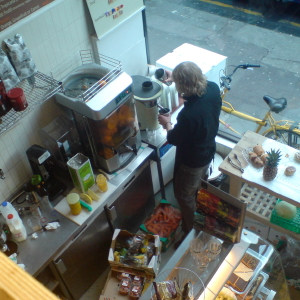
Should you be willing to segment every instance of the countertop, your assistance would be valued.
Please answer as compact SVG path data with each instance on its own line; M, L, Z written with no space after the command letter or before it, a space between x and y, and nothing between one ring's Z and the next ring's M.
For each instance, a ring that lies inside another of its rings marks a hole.
M84 223L80 226L57 212L57 216L52 216L43 212L43 215L47 217L47 222L51 222L53 220L59 219L60 227L55 230L51 231L38 232L38 239L33 239L29 235L26 240L18 244L19 255L17 257L19 263L25 265L27 272L33 276L37 276L61 251L68 247L68 244L72 242L82 230L84 230L103 210L105 205L114 201L122 192L122 186L127 183L129 176L135 171L149 158L153 151L150 147L146 147L137 158L134 162L129 165L124 171L109 181L109 182L117 187L111 194L93 213ZM28 233L32 232L31 228L27 225L27 219L32 215L28 213L21 217ZM63 198L61 194L58 198L51 202L54 206L60 202ZM73 188L73 184L71 182L69 191ZM0 221L3 221L3 216L0 216Z

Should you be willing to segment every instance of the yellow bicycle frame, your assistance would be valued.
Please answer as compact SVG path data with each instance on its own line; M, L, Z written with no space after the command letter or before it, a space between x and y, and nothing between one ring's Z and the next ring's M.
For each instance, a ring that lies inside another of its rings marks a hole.
M264 118L262 120L243 113L235 110L232 105L228 102L224 101L224 98L227 93L227 88L223 88L225 89L221 92L221 96L223 104L228 105L228 107L223 105L222 106L222 110L227 113L234 115L240 118L254 122L259 125L258 126L255 132L258 134L263 126L267 126L269 120L270 128L266 130L261 134L264 136L270 132L272 131L277 138L279 138L276 131L279 130L286 131L290 131L290 130L291 125L296 122L286 120L282 120L276 121L273 117L272 112L269 110L266 114ZM242 135L234 129L231 126L220 119L219 118L219 122L221 123L229 129L234 132L240 135ZM300 135L300 130L297 128L295 128L291 131L296 134ZM285 124L280 124L280 123L284 123Z

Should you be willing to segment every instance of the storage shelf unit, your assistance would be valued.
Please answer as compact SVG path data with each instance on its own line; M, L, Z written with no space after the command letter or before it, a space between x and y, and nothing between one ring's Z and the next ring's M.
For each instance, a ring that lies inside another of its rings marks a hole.
M254 187L249 186L248 184L244 184L242 188L241 193L240 199L248 203L246 215L272 228L288 235L297 240L300 240L300 234L295 233L291 231L274 224L270 222L271 215L274 208L277 202L277 198Z
M7 131L10 128L19 121L32 111L35 107L47 100L59 91L62 90L62 86L60 82L38 71L33 75L34 85L28 83L27 79L24 80L16 86L22 88L25 94L28 103L28 107L23 111L17 112L12 109L4 116L0 118L1 121L0 126L0 135Z

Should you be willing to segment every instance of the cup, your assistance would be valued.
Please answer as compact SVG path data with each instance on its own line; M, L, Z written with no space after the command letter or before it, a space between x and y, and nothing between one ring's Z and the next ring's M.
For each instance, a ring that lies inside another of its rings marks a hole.
M208 256L203 254L204 255L199 256L196 261L196 264L199 270L202 272L206 269L208 265L210 260Z
M67 195L66 200L69 205L71 212L74 215L79 215L81 213L81 209L80 198L78 194L76 193L71 193Z
M31 227L32 231L36 231L42 228L41 225L40 218L36 216L34 216L30 217L27 221L27 224Z
M147 128L146 127L147 137L148 141L151 142L155 142L156 138L156 130L151 130Z
M108 190L107 181L106 177L102 174L98 174L100 175L97 175L96 180L96 182L101 192L106 192Z
M7 96L12 107L15 111L21 111L25 110L28 106L28 103L25 96L24 92L22 88L16 87L17 88L12 88L9 92L8 90Z
M221 251L222 247L222 244L216 237L208 242L207 249L208 252L207 255L211 260L216 260L218 257Z
M198 257L202 256L204 245L203 241L197 238L196 238L192 240L191 239L189 247L192 257L197 260L198 258Z
M155 78L160 81L162 81L162 82L168 78L168 76L164 69L162 68L160 68L156 70L155 73ZM169 86L173 83L171 82L165 82L166 85Z

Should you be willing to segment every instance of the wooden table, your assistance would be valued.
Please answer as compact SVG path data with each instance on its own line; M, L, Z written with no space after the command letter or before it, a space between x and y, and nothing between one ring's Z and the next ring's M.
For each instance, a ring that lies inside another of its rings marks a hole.
M300 234L297 234L274 224L270 223L270 219L272 211L277 201L277 198L288 202L300 208L300 203L282 194L277 193L270 189L255 182L249 181L242 177L241 171L233 167L228 160L229 155L232 159L235 152L237 154L244 170L247 167L248 163L242 154L243 150L250 148L258 144L262 145L267 138L251 131L247 131L245 134L224 160L219 167L219 170L230 177L230 183L229 192L231 195L248 203L246 215L259 221L260 222L277 230L285 233L299 240L300 240ZM300 198L300 192L299 194L299 200ZM235 159L233 159L234 163Z

